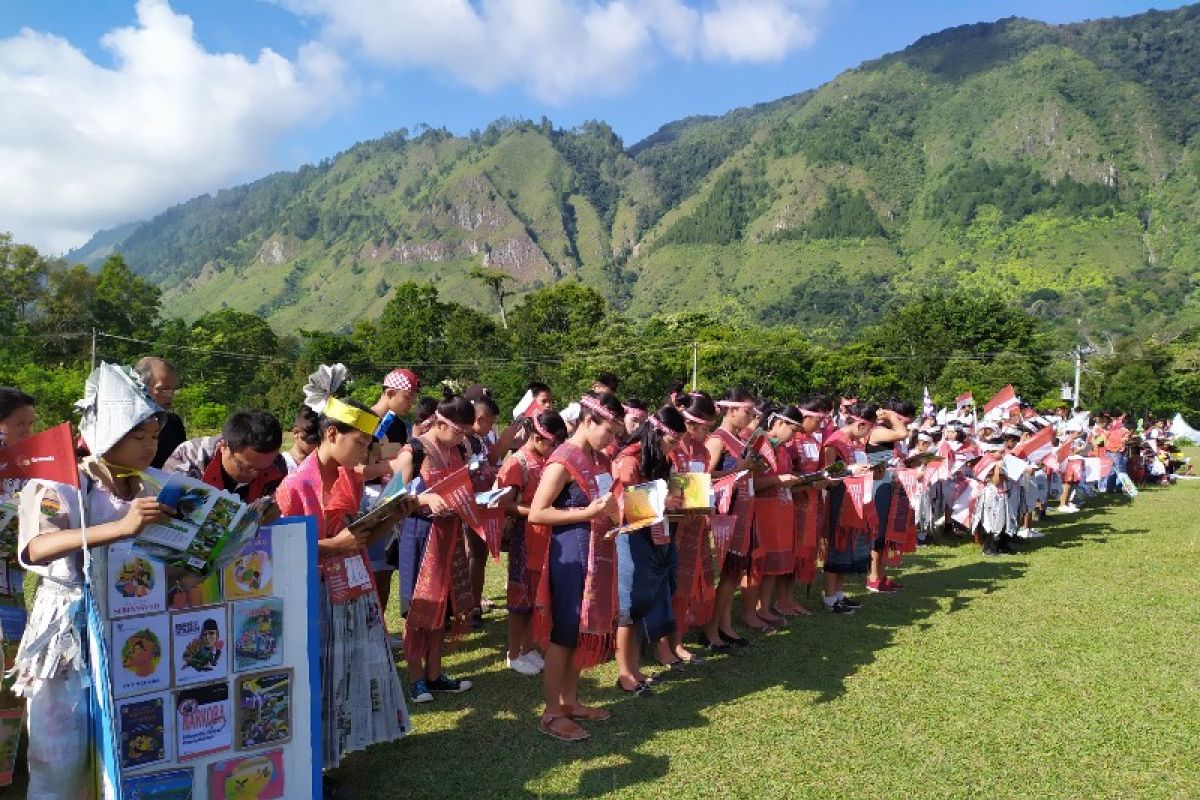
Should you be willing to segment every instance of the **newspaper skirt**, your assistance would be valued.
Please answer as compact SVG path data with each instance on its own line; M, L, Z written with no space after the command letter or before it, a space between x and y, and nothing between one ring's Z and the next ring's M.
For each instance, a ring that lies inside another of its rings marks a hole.
M972 519L971 529L975 530L981 527L986 534L995 535L1016 532L1015 518L1010 500L1010 493L1000 491L995 485L989 483L984 485L976 502Z
M326 583L321 581L319 602L322 682L323 767L327 769L336 768L345 754L365 749L372 744L397 740L410 731L410 724L402 685L387 641L383 618L377 595L373 591L342 604L332 604Z

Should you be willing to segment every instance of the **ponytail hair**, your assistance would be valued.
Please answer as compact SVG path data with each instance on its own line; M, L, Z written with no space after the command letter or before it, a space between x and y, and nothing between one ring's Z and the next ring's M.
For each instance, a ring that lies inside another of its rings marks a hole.
M475 410L474 403L455 393L449 387L443 386L443 400L437 404L436 413L453 423L464 428L469 428L475 424Z

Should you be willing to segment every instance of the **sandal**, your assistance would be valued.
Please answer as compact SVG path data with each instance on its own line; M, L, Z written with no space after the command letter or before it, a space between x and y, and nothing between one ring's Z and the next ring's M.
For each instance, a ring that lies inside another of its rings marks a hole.
M583 741L591 736L584 728L573 721L569 716L562 714L544 714L539 721L539 731L560 741L571 742Z
M612 714L609 710L595 707L590 707L583 705L576 705L568 714L569 718L573 720L582 720L596 722L603 721L611 718Z

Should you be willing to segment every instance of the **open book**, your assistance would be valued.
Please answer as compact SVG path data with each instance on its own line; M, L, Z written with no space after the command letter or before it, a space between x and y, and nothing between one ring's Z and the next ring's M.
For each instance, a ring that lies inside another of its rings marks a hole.
M607 535L610 537L648 527L663 522L668 488L666 481L657 480L625 488L623 496L624 523L610 530Z
M713 510L714 504L711 474L706 472L689 472L670 475L669 486L670 495L679 496L682 500L681 510Z
M385 486L374 504L368 509L349 523L348 528L355 532L373 528L397 513L407 503L412 504L409 513L416 508L416 497L410 494L404 481L394 476Z
M159 502L174 509L174 516L166 521L148 526L134 540L135 546L150 556L169 565L186 568L201 575L207 575L234 559L248 540L254 536L262 516L274 502L267 496L247 506L237 495L214 488L197 479L174 473L161 488L157 497Z

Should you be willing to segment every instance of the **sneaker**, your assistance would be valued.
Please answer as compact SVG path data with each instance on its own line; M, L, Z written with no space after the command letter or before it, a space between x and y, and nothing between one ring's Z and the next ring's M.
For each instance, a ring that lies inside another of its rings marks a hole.
M428 690L455 693L459 693L464 692L472 688L473 684L470 680L462 679L454 679L443 673L436 679L427 683Z
M1058 507L1055 511L1055 513L1060 514L1071 514L1079 512L1079 508L1073 505L1068 504L1068 505Z
M531 676L536 675L540 672L540 668L528 660L524 654L515 658L510 658L506 657L506 666L522 675Z
M1044 538L1046 535L1037 529L1033 528L1029 528L1027 534L1027 538L1031 539Z
M1025 527L1021 527L1016 531L1015 536L1020 539L1026 539L1031 538L1030 529Z
M522 658L528 662L536 666L540 670L545 668L545 661L542 655L536 650L532 650L523 654Z
M410 697L413 703L426 703L431 702L435 699L425 680L417 680L412 685L410 691Z
M861 607L861 603L847 596L843 596L839 601L849 608L855 610Z
M840 600L831 605L823 603L822 605L825 611L835 614L844 615L854 614L857 609L858 608L847 605L846 600Z
M876 593L887 593L893 591L888 588L886 577L885 579L874 579L868 578L865 583L865 587L869 592Z

